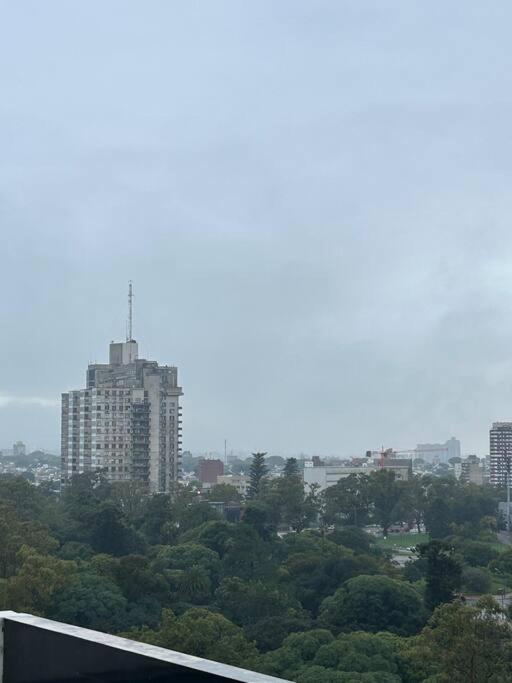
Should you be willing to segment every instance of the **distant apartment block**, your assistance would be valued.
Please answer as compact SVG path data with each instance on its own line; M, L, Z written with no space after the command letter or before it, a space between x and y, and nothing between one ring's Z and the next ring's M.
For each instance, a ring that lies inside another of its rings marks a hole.
M512 422L494 422L490 431L490 469L489 480L492 485L499 486L504 486L510 478L511 470L512 448Z
M466 483L470 483L478 485L482 485L484 483L485 473L479 458L475 455L470 455L461 461L460 466L460 481Z
M19 456L25 456L26 454L26 446L22 441L18 441L13 444L12 455L16 457Z
M437 461L441 463L447 463L451 457L461 457L461 445L459 440L454 437L452 437L443 444L439 443L430 443L418 444L416 448L416 457L420 458L428 462Z
M109 364L90 364L87 369L86 388L62 393L61 448L62 480L66 480L76 474L101 469L110 481L139 481L147 485L148 489L155 492L168 492L174 482L180 478L181 438L181 409L178 403L183 391L179 385L177 368L173 366L161 366L155 361L139 359L137 342L130 338L126 342L110 344Z

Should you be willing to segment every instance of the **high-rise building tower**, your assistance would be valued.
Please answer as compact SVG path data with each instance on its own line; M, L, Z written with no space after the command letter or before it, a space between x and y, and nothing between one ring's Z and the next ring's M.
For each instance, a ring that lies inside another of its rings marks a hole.
M93 470L102 470L110 481L139 481L147 485L151 492L168 492L173 482L179 480L181 472L181 411L179 399L183 392L178 384L177 367L160 365L155 361L139 359L137 342L131 337L131 289L130 285L130 324L126 342L110 344L109 364L90 364L87 369L86 388L62 394L61 441L62 480L64 481L77 474Z
M506 486L508 477L512 480L512 468L512 422L494 422L490 431L490 473L489 480L492 485L501 486Z

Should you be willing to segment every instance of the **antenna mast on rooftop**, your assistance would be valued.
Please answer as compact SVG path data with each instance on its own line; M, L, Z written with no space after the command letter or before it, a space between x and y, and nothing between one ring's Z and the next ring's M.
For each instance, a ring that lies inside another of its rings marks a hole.
M128 300L128 330L127 341L132 341L133 337L133 291L132 282L130 279L129 283Z

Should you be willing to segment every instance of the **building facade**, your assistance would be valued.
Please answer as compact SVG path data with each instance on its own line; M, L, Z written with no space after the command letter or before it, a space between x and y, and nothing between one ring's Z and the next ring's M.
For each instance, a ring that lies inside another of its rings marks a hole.
M512 447L512 422L494 422L490 431L490 465L489 480L492 485L499 486L505 486L511 473Z
M218 459L204 459L200 461L198 469L198 477L200 482L204 484L217 484L217 476L222 476L224 473L224 465L222 461Z
M177 368L173 366L159 366L157 362L138 358L138 345L133 339L123 343L110 343L109 364L90 364L87 369L86 388L62 394L61 439L61 464L63 481L83 472L101 470L110 481L138 481L146 485L150 491L168 492L181 475L181 409L178 403L183 391L178 384Z
M470 455L461 461L460 466L460 473L459 477L455 476L462 482L469 484L483 485L484 481L484 470L480 463L480 459L475 455Z
M319 492L337 484L340 480L354 474L356 475L361 474L367 475L372 472L384 469L393 471L395 475L395 479L406 481L412 476L412 460L398 459L386 459L382 464L379 459L362 466L328 465L315 466L313 461L306 461L303 473L303 478L305 486L312 485L317 485Z
M234 487L241 496L246 496L248 492L250 484L250 477L246 475L238 474L240 475L233 474L221 475L217 476L216 484L226 484Z
M313 461L306 461L303 473L304 485L317 485L320 492L331 486L336 485L339 480L346 478L352 474L368 474L375 469L371 464L363 467L353 467L340 465L338 466L314 466Z

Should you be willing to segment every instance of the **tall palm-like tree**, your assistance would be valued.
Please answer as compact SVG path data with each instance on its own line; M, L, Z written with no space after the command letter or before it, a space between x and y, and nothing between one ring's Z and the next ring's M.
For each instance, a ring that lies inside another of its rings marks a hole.
M248 491L248 495L250 498L254 498L259 494L262 480L266 475L268 471L265 461L266 452L257 452L252 454L253 459L250 468L250 481Z

